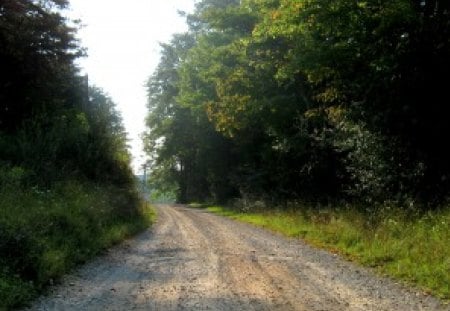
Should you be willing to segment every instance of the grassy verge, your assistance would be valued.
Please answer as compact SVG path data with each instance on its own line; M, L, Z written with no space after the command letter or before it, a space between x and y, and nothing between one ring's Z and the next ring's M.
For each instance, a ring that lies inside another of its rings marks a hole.
M15 187L4 187L0 189L0 310L13 308L24 305L44 289L78 264L87 260L103 250L149 226L154 221L155 213L146 203L141 202L133 191L115 188L111 186L86 184L78 182L65 182L45 191L37 189L23 189Z
M318 211L317 209L298 209L287 211L266 210L255 212L243 212L219 206L210 206L206 208L211 212L275 231L290 237L299 237L316 246L322 247L342 254L351 259L364 265L376 268L380 272L421 288L425 291L448 301L450 297L450 209L415 216L407 215L401 212L389 211L382 212L373 219L355 209L327 209Z

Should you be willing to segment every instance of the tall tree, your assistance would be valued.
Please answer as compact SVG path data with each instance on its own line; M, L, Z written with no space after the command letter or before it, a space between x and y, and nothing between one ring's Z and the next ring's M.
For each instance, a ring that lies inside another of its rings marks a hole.
M178 200L182 202L197 200L203 200L213 197L219 201L231 190L225 178L220 173L226 174L227 155L229 151L226 140L214 131L213 127L206 117L205 110L192 110L180 104L177 98L179 91L179 74L178 70L181 61L185 59L186 53L193 44L193 35L186 34L175 36L171 43L162 45L162 56L160 64L148 83L149 93L149 105L150 113L146 121L150 130L145 139L147 152L155 161L152 174L153 185L163 189L176 189Z
M125 132L119 115L110 99L97 88L88 89L86 78L80 76L74 60L85 54L76 37L77 23L64 17L64 11L68 5L68 0L6 0L0 2L0 92L0 165L25 167L31 174L29 181L33 183L48 185L60 179L85 177L101 182L131 182L130 157L126 148Z
M83 53L75 36L76 28L69 25L68 21L59 12L68 5L67 1L59 0L47 0L38 2L30 0L5 0L0 3L0 65L2 69L0 75L0 131L12 132L19 128L22 122L33 115L44 111L49 114L58 109L65 108L74 103L69 103L70 98L75 96L73 86L77 81L75 75L76 69L72 61Z
M206 151L209 138L195 131L195 123L203 128L213 126L219 135L231 144L234 159L226 176L243 196L282 198L310 198L317 199L341 197L377 201L401 197L420 199L424 202L448 195L450 186L449 153L442 148L442 133L450 132L445 88L450 70L449 5L446 1L374 0L363 1L343 0L258 0L224 1L204 0L197 3L195 12L188 17L192 42L172 68L171 88L150 89L150 96L171 97L163 106L177 109L178 113L157 118L160 122L154 132L164 128L164 139L152 139L162 152L166 147L172 155L182 151L191 155L188 163L195 163L194 156ZM189 127L179 131L177 144L167 138L176 133L173 124ZM206 176L207 167L197 171L199 178ZM172 161L173 171L177 171L176 161ZM158 109L154 109L149 116L154 117ZM207 180L196 185L209 185Z
M443 194L448 191L448 152L442 149L441 133L450 132L445 116L449 113L445 100L447 96L445 88L450 70L449 53L449 4L445 1L410 1L406 0L386 1L329 1L325 0L303 1L285 0L268 12L264 22L259 25L254 33L261 41L276 37L288 41L290 46L279 65L280 78L289 79L297 73L304 73L309 84L313 87L314 97L326 107L345 107L353 116L354 121L363 123L375 134L397 142L397 154L388 150L397 166L408 168L406 174L400 170L395 178L400 184L393 187L394 191L407 191L404 186L408 183L409 191L417 195L436 192L437 186Z

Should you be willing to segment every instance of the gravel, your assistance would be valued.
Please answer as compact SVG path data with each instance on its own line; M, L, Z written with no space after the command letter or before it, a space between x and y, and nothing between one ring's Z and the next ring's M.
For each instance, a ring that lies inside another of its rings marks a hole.
M309 310L313 311L326 310L399 310L450 310L449 305L444 305L437 299L416 290L406 288L389 279L377 276L371 271L344 260L338 256L309 246L297 239L288 239L258 228L211 214L203 210L192 209L179 205L159 205L158 209L158 221L152 229L112 249L105 255L96 259L65 278L62 283L53 287L48 295L37 300L28 310Z

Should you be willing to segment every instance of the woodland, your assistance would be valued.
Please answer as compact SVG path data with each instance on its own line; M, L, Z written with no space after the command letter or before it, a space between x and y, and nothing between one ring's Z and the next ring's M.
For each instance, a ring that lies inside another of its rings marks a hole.
M294 201L327 204L342 201L360 205L362 209L389 204L406 209L434 209L446 203L450 188L450 150L448 142L450 132L448 91L450 67L450 2L437 0L203 0L196 3L195 12L186 15L189 31L174 36L170 42L161 45L162 55L159 66L148 81L149 111L147 119L146 149L152 166L151 181L155 197L169 193L180 202L227 202L237 198L250 202L258 201L281 205Z

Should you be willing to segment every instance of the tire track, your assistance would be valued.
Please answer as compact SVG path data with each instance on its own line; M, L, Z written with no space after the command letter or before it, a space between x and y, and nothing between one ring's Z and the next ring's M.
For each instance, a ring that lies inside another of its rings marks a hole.
M152 229L124 243L66 277L61 284L52 288L49 295L36 301L28 310L274 310L297 310L301 311L340 310L362 311L370 310L450 310L436 299L404 288L387 279L376 277L370 271L345 261L330 253L307 246L300 240L284 238L261 229L210 214L204 211L191 209L181 206L159 205L158 210L158 221Z

